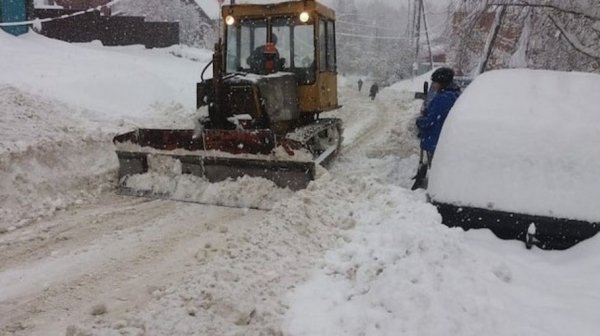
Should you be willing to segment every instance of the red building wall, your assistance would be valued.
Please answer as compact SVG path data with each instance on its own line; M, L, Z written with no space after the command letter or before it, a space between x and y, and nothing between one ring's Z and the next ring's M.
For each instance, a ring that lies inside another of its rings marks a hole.
M508 58L514 51L517 45L522 29L522 24L517 20L518 16L512 15L506 15L504 18L494 45L492 55L488 64L488 69L492 69L503 68ZM484 48L486 41L494 23L496 14L492 12L483 13L470 35L463 37L468 39L466 47L475 53L480 53ZM458 36L465 31L467 13L458 12L453 15L453 33Z

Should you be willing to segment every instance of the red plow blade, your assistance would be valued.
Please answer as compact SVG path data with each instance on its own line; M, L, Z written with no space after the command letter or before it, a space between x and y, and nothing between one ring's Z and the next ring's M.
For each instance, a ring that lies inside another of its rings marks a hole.
M134 131L116 136L113 141L117 147L117 154L119 161L119 177L121 181L129 175L146 173L149 169L148 160L148 155L158 155L167 156L177 160L181 163L181 173L204 177L211 182L217 182L246 175L254 177L262 177L273 181L277 186L297 190L305 188L310 181L314 179L316 170L314 162L274 159L267 155L271 153L276 143L275 135L269 130L254 130L250 131L240 130L205 130L201 136L195 136L194 130L139 129Z

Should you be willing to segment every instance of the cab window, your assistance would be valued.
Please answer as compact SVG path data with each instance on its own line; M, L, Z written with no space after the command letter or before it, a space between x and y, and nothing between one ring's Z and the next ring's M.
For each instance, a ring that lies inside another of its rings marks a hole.
M268 29L271 29L271 40L278 40L275 46L278 51L281 64L280 70L295 73L299 84L311 84L316 81L315 46L315 32L314 21L303 23L295 17L285 17L281 18L274 18L269 21L265 20L243 20L237 25L229 26L227 31L226 62L226 73L241 72L251 72L251 68L247 61L255 49L264 45L267 41Z
M336 72L336 61L335 38L335 27L333 21L329 21L325 19L320 19L319 36L319 51L320 71L329 71Z
M290 17L288 18L280 18L272 20L272 33L277 36L278 42L276 46L283 61L283 67L282 71L286 71L295 73L298 79L298 85L315 83L316 78L314 34L314 26L312 21L305 23L300 22L296 17Z
M228 26L227 33L227 43L226 47L227 53L226 68L226 72L230 73L249 70L250 66L247 62L248 58L254 49L265 44L267 37L267 20L242 20L239 25Z

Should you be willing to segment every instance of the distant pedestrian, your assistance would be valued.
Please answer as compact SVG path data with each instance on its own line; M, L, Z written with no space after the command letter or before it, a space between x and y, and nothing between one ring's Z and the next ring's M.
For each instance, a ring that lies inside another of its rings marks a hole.
M373 83L371 87L370 88L370 92L369 96L371 97L371 100L374 100L379 90L379 87L377 83Z
M358 91L360 92L362 88L363 83L362 79L359 79L358 82Z

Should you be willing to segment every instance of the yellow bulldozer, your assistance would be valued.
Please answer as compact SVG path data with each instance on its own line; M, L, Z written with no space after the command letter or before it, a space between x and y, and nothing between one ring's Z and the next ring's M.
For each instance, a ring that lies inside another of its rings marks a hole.
M196 129L138 129L115 137L119 167L120 185L124 187L129 176L148 172L150 156L165 156L180 162L180 173L202 176L213 182L247 175L267 178L279 186L296 190L304 188L315 176L316 164L326 164L339 151L342 140L342 120L335 118L322 118L321 113L338 109L335 31L335 14L333 10L313 0L302 0L268 4L234 4L221 6L222 26L221 37L215 47L212 61L202 71L201 82L197 84L197 108L208 106L208 115L203 117ZM204 74L212 64L212 78L204 79Z

